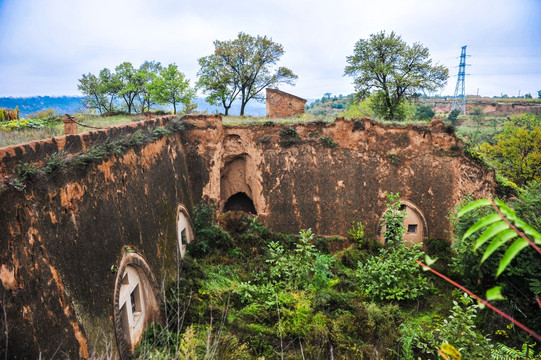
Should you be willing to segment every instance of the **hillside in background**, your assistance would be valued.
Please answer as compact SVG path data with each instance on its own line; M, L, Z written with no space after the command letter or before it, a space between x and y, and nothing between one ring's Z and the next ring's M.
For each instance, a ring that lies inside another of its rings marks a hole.
M0 97L0 108L14 109L17 105L20 111L21 117L25 117L30 114L49 109L54 109L55 113L61 114L66 113L79 113L84 111L84 106L82 103L82 97L66 96L59 97L41 96L34 97L26 97L22 98L10 97Z
M331 97L330 94L325 94L321 99L317 99L313 101L306 105L306 114L316 115L336 117L341 113L348 108L353 98L352 94L344 96L340 94L340 95Z
M72 114L89 112L82 103L83 97L71 96L54 97L48 96L38 96L34 97L0 97L0 108L14 109L17 105L20 111L21 117L27 117L28 115L53 108L56 114L61 114L68 113ZM265 116L266 108L265 103L251 101L246 105L245 114L249 116ZM202 98L197 98L194 102L198 105L196 109L197 112L213 114L223 112L223 108L210 105ZM240 114L240 102L233 104L230 110L230 114L235 115ZM168 111L173 108L158 106L154 106L153 109L162 109Z

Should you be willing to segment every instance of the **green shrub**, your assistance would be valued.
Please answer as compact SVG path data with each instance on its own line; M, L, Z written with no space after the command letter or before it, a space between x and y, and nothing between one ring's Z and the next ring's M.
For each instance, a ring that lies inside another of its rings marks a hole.
M380 221L381 226L385 226L385 230L383 236L386 243L390 241L396 244L401 242L404 235L404 227L403 222L406 216L405 210L402 210L402 203L398 200L401 194L397 193L387 193L387 203L386 205L387 209Z
M418 325L413 329L409 329L413 334L412 343L422 354L436 356L438 349L444 344L449 344L458 349L463 359L484 359L492 352L493 346L490 339L479 332L475 324L479 307L466 293L458 301L454 300L452 309L449 316L440 323L424 328ZM404 328L403 333L407 332Z
M357 222L358 223L352 222L351 228L348 231L349 238L356 243L359 244L361 243L364 237L364 226L361 221Z
M391 164L396 165L398 165L400 161L400 157L397 155L393 153L388 153L387 156L391 161Z
M326 147L333 148L338 145L338 143L334 141L331 137L327 136L322 136L320 139L321 141Z
M147 141L147 136L140 130L138 130L133 133L126 136L125 140L125 144L129 147L134 147L144 145Z
M230 234L217 225L215 216L216 210L213 205L205 203L200 203L194 210L194 229L196 241L193 242L188 245L188 250L192 256L201 257L210 254L214 249L218 248L224 250L228 250L233 248L233 242Z
M16 170L17 174L21 177L22 180L31 180L35 178L39 173L40 172L40 168L34 163L24 163L16 165Z
M280 144L284 147L289 147L299 142L300 140L298 133L296 129L290 126L286 126L281 130L279 134L280 138Z
M429 105L425 105L417 104L414 106L415 112L415 118L416 118L423 121L432 119L433 116L434 118L435 113L431 106Z
M451 111L448 116L448 120L452 123L451 124L456 126L457 125L456 123L459 113L460 115L460 110L456 109L455 109Z
M277 242L271 242L268 249L269 257L266 262L270 264L269 277L275 283L282 283L286 288L293 289L305 289L312 284L316 286L327 286L321 282L328 282L332 274L329 269L331 258L318 252L312 242L314 237L310 229L305 231L301 229L299 241L296 244L293 252L285 250L283 246ZM314 284L312 279L313 272L317 262L319 262L319 279Z
M171 130L168 129L163 127L156 127L149 132L150 137L152 141L156 140L171 133Z
M65 167L66 165L66 157L67 153L64 151L60 151L52 154L45 159L45 165L44 169L47 174L50 174L57 170Z
M388 243L386 248L382 248L377 256L373 256L367 259L365 263L359 263L357 273L361 289L367 297L373 300L377 300L381 301L388 300L412 300L428 294L432 292L433 288L415 260L419 260L424 257L419 245L406 246L403 241L395 242L391 240Z
M0 130L8 131L12 131L30 129L39 129L44 127L48 124L44 120L36 119L17 119L13 120L0 122Z

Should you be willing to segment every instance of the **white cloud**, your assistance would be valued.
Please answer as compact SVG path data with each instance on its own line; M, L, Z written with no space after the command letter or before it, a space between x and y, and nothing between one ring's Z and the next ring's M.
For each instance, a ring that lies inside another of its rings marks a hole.
M267 35L284 46L285 52L280 64L291 68L299 77L296 87L289 89L294 93L307 98L321 97L324 92L345 94L352 91L351 79L342 76L346 57L352 53L355 42L381 30L398 32L406 42L421 42L430 49L433 60L449 67L451 75L455 75L461 45L468 45L471 78L467 78L467 92L474 92L478 87L491 93L509 92L518 86L529 87L533 93L541 82L541 74L520 75L516 73L532 72L531 67L541 63L540 3L535 0L430 1L426 0L376 1L340 0L321 2L302 0L245 0L241 1L203 0L98 0L88 1L58 0L7 0L0 7L0 47L0 84L11 84L0 88L0 96L48 94L77 94L77 78L84 73L96 73L103 67L113 68L125 60L137 66L145 60L155 60L165 63L174 62L194 82L198 68L197 59L213 52L213 40L233 39L240 30L252 34ZM451 77L444 93L453 93L456 79Z

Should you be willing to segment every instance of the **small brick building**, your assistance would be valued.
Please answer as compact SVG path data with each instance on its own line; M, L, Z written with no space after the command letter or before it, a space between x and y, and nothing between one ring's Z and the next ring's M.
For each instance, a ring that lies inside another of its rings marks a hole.
M303 114L305 110L305 105L307 100L285 92L275 89L266 88L266 116L270 118L284 118L297 115L298 114Z

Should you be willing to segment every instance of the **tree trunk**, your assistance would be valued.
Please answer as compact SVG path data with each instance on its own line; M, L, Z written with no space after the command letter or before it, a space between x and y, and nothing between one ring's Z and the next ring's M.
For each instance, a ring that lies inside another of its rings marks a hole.
M176 104L177 103L173 102L174 112L175 115L176 113Z
M243 116L244 114L245 107L246 103L244 102L241 103L240 116Z
M244 114L245 107L247 102L245 93L245 89L243 89L241 93L241 103L240 116L243 116Z
M224 105L225 112L224 116L228 116L229 108L231 107L225 107Z

